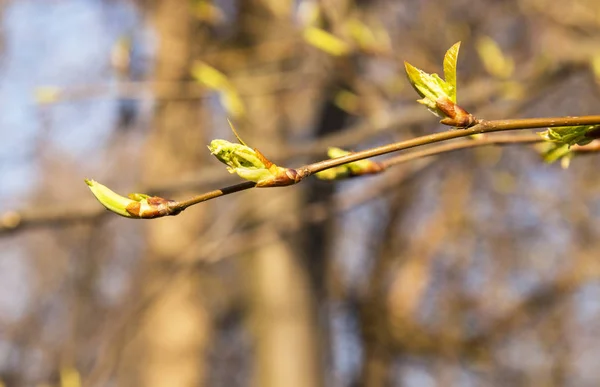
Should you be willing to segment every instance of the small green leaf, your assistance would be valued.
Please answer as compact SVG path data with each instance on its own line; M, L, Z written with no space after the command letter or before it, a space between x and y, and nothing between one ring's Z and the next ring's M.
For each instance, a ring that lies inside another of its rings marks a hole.
M245 106L243 102L236 89L232 86L227 86L220 90L220 101L226 112L227 112L234 117L241 118L245 116L246 112Z
M368 52L389 52L391 49L391 40L387 31L381 23L376 20L370 20L370 25L367 25L365 22L358 18L352 17L345 21L344 26L348 36L355 42L358 47Z
M567 144L563 144L547 142L548 143L539 144L538 148L541 153L542 158L546 163L550 164L560 160L561 166L564 169L568 168L570 162L574 155L574 154L570 148Z
M441 79L436 73L430 74L425 72L405 62L405 67L408 78L413 87L422 98L418 102L426 106L432 113L441 118L441 123L459 128L466 128L474 125L480 121L463 108L457 104L457 96L456 74L457 58L460 47L460 41L447 50L443 65L446 80Z
M436 74L429 74L413 66L407 62L405 62L405 69L410 82L413 87L422 98L418 102L428 107L430 111L440 117L444 117L437 107L436 100L442 96L446 96L443 84L444 81L439 78Z
M229 85L229 81L225 74L221 72L213 67L203 62L198 61L194 64L191 71L193 77L199 82L214 90L220 90L228 85Z
M548 163L552 163L558 160L562 161L560 166L564 169L568 168L570 162L574 155L570 148L574 145L584 145L588 144L594 140L593 136L588 136L592 131L596 131L600 125L586 125L582 126L577 126L549 128L543 132L537 132L541 137L548 142L541 147L542 157Z
M502 79L507 79L511 77L514 71L514 61L509 57L505 56L500 47L492 38L485 36L477 40L476 48L480 58L487 72L496 77Z
M383 166L377 162L369 160L360 160L358 161L352 162L316 173L316 177L322 180L340 180L349 177L353 177L362 175L379 173L383 170ZM351 154L351 152L335 147L329 147L327 155L332 159L333 159Z
M245 116L246 112L245 106L236 88L227 77L226 75L208 64L199 61L194 64L191 71L192 76L200 83L213 90L217 91L219 94L219 99L221 104L226 111L233 116L238 118Z
M456 77L458 53L460 48L461 42L459 41L450 48L446 53L444 59L443 65L445 80L449 88L448 91L448 97L452 102L456 103L457 77Z
M333 56L344 56L351 52L351 46L343 40L332 34L322 29L312 26L310 26L304 29L303 36L305 41L311 45Z
M456 104L456 74L457 58L460 46L460 41L449 49L444 58L443 67L446 80L443 80L439 75L434 73L430 74L417 68L406 62L405 67L407 75L412 86L422 98L418 102L426 106L429 110L440 118L445 118L449 116L439 107L439 101L445 101L446 105L449 100L452 104Z
M198 0L193 2L191 11L194 16L199 20L206 23L211 25L221 23L224 19L224 15L223 11L209 0Z
M593 138L587 136L588 133L599 128L600 125L585 125L583 126L557 127L553 128L548 128L545 132L537 132L544 140L556 143L560 145L566 145L569 147L573 145L585 145L593 141Z
M343 89L336 93L333 99L333 103L342 110L351 114L358 114L360 105L360 98L354 93L345 89Z

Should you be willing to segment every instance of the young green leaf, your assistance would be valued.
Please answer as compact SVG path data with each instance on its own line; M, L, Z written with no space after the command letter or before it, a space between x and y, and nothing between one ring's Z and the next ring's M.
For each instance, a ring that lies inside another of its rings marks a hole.
M370 20L370 25L366 24L363 20L355 17L350 17L344 24L347 34L359 48L365 52L370 52L375 53L382 52L384 53L391 52L391 40L387 31L381 23L376 20Z
M548 163L552 163L558 160L561 160L561 168L567 169L574 154L570 148L574 145L586 145L592 142L595 138L595 133L600 129L600 125L584 125L582 126L559 127L549 128L543 132L537 132L541 137L548 142L541 147L542 158Z
M199 61L194 64L191 71L192 75L198 82L219 93L219 99L221 104L228 113L235 117L243 117L246 113L245 106L236 88L227 77L226 75L208 64Z
M509 57L505 56L500 47L491 37L482 37L477 41L476 48L480 58L487 72L496 77L502 79L507 79L511 77L514 71L514 61Z
M457 77L456 77L458 53L460 48L461 42L457 42L446 52L443 63L444 74L445 80L449 88L449 99L456 104Z
M350 45L343 40L334 35L329 32L314 26L309 26L303 30L303 37L306 42L311 45L333 56L344 56L350 53L352 49Z
M441 123L452 126L464 128L472 126L478 122L473 116L456 103L457 88L456 81L456 74L457 58L460 46L460 41L449 49L445 55L443 67L446 80L441 79L436 73L429 74L405 62L405 67L408 78L412 86L422 98L418 102L426 106L435 115L442 118Z
M537 132L544 140L556 143L560 145L566 145L570 147L574 145L586 145L595 139L589 135L593 131L597 130L600 126L598 125L585 125L583 126L560 127L548 128L545 132Z

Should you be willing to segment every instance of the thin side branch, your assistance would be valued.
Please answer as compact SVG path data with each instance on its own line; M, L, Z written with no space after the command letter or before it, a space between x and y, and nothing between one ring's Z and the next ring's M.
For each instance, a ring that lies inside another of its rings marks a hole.
M390 158L381 162L382 166L386 169L392 166L406 162L422 158L441 154L464 149L477 147L497 145L518 145L539 143L544 141L539 135L535 134L529 135L498 135L475 139L467 139L454 142L431 146L425 149L411 152Z

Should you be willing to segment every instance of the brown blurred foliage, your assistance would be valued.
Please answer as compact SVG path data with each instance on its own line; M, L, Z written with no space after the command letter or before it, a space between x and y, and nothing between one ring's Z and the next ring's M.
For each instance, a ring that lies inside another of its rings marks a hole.
M474 149L402 165L383 175L337 183L312 180L290 188L252 190L198 205L169 220L133 221L94 212L97 206L81 180L91 172L42 143L38 146L44 177L25 209L33 221L1 236L0 251L23 246L19 259L28 277L25 312L15 320L0 315L0 380L7 386L373 386L588 386L600 384L600 334L595 323L600 316L599 256L600 246L600 181L597 177L598 155L577 157L567 171L545 163L528 147ZM153 93L150 116L111 128L111 141L98 151L103 167L94 171L103 182L125 191L141 185L156 194L182 198L235 181L205 148L211 138L231 138L216 91L194 80L192 69L201 61L225 74L246 108L237 121L241 136L279 164L294 166L324 158L327 145L358 149L440 130L435 117L414 102L417 97L402 74L404 59L427 71L440 72L442 54L456 41L463 41L459 62L459 99L471 113L486 119L599 113L598 80L593 64L600 56L600 2L589 0L558 2L546 0L472 1L325 0L319 1L260 0L216 1L145 0L133 3L158 37L152 72L141 84L122 76L120 90L126 97L137 98L139 86ZM334 56L305 41L301 14L319 9L318 27L350 45L345 55ZM510 76L489 73L477 52L477 42L489 36L515 65ZM360 20L371 32L381 29L374 46L360 46L348 30L348 20ZM84 85L61 93L65 105L87 97L103 85ZM115 71L127 71L127 61L119 60Z

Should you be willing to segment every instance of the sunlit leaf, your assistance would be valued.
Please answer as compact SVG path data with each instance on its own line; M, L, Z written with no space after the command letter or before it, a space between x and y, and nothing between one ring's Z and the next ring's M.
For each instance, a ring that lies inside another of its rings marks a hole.
M388 32L381 24L374 21L369 25L357 18L350 18L345 22L344 26L350 38L362 49L367 52L388 51L390 50L391 44Z
M457 60L461 42L457 42L446 52L443 63L444 75L446 83L448 86L448 93L449 99L456 104L457 75L456 77L457 67Z
M218 24L224 20L224 15L222 10L218 7L211 1L207 0L197 0L193 2L192 11L195 17L199 20L207 23L214 24Z
M246 112L245 105L239 94L234 86L229 80L226 75L213 67L203 62L196 62L192 68L191 74L196 80L209 88L219 92L220 100L221 104L228 114L236 118L244 117Z
M359 109L359 98L356 94L351 92L347 90L341 90L334 96L333 100L334 104L342 110L347 112L351 114L357 114Z
M436 101L440 98L445 97L449 99L447 91L448 88L443 80L436 74L429 74L405 62L405 68L410 82L413 87L422 98L423 99L417 101L426 106L435 114L440 117L443 117L443 113L441 113L437 107Z
M487 72L498 78L507 79L511 77L514 71L514 61L509 57L505 56L498 44L492 39L489 37L485 36L478 39L476 46L477 51L482 62Z
M91 179L85 179L85 181L92 193L101 204L108 210L124 217L130 217L134 216L126 210L128 206L134 202L134 199L122 196L116 193L107 187Z
M350 45L343 40L324 30L313 26L309 26L304 30L303 35L305 41L311 45L333 56L343 56L348 54L351 50Z
M221 103L228 114L236 118L240 118L245 116L246 112L245 104L239 95L236 89L231 86L227 86L220 90L221 94L220 93L221 98L220 99Z
M198 81L203 84L212 89L220 90L224 87L229 84L229 80L227 78L223 73L211 66L203 62L196 62L192 68L191 72L193 77Z
M594 140L594 136L590 135L591 132L599 129L600 125L585 125L583 126L577 126L549 128L545 131L537 133L548 143L541 144L539 148L545 162L552 163L560 159L562 169L567 169L574 154L570 148L575 145L586 145L590 143Z
M384 167L378 162L370 160L361 160L353 162L347 163L333 168L327 169L317 173L316 177L322 180L337 180L364 175L375 174L383 171ZM329 147L327 155L332 159L348 155L353 153L336 147Z
M457 58L460 46L460 41L449 49L444 58L443 68L446 80L441 79L436 73L429 74L405 62L405 67L408 78L413 87L422 98L418 102L426 106L432 113L441 118L440 123L458 128L468 128L480 121L463 108L457 104L456 97L457 93L456 76Z
M586 125L582 126L558 127L553 128L549 128L545 131L537 133L545 140L562 145L566 145L569 147L575 145L585 145L593 141L593 137L588 137L587 134L593 130L598 129L598 125Z

